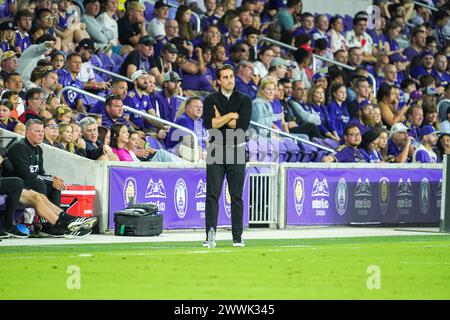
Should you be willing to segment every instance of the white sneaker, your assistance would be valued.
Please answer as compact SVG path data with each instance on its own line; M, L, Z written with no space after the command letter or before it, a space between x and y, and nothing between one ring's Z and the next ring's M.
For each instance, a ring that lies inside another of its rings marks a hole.
M207 239L208 244L208 248L214 248L216 247L215 234L214 227L213 229L212 226L208 232L208 241Z
M245 244L243 240L239 241L234 241L233 239L233 247L245 247Z

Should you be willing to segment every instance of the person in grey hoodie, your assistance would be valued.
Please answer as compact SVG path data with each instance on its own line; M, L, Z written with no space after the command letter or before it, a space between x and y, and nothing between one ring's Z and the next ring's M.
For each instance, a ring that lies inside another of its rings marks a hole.
M19 65L17 71L21 76L22 80L27 84L29 82L31 74L33 70L37 65L38 61L47 57L52 51L54 47L55 43L55 39L46 35L47 36L43 36L37 40L36 44L30 46L24 51L19 59Z

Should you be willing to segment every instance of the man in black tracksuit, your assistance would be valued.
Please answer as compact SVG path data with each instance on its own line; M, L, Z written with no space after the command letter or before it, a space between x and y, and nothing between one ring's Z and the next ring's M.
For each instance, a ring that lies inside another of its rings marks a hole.
M231 65L225 65L217 70L216 79L220 86L218 91L207 96L204 101L204 109L203 118L205 126L209 133L209 139L206 174L207 183L206 206L206 226L207 240L203 245L211 248L216 246L215 235L218 218L218 201L222 188L224 176L226 175L231 199L232 228L233 246L245 246L242 240L243 224L243 202L242 197L245 174L245 132L248 128L251 117L252 102L249 96L235 90L235 81L234 70Z
M25 189L30 189L47 196L52 203L59 207L61 200L61 190L66 189L62 179L54 176L46 175L44 170L43 161L43 153L42 148L38 145L43 137L43 129L42 122L34 119L28 123L27 121L27 130L25 138L14 144L8 151L7 155L13 168L10 174L12 176L22 178Z

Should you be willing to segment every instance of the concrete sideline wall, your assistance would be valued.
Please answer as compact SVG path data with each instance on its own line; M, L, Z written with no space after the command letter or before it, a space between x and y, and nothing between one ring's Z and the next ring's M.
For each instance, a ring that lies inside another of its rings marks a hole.
M373 3L369 0L312 0L303 0L303 12L319 13L338 14L344 16L347 14L353 17L358 11L366 11L368 7Z

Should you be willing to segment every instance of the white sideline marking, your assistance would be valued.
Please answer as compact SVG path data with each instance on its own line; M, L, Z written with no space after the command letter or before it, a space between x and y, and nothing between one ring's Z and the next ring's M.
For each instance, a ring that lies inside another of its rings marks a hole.
M427 265L450 265L450 263L444 262L431 262L413 261L400 261L401 264L410 264Z

